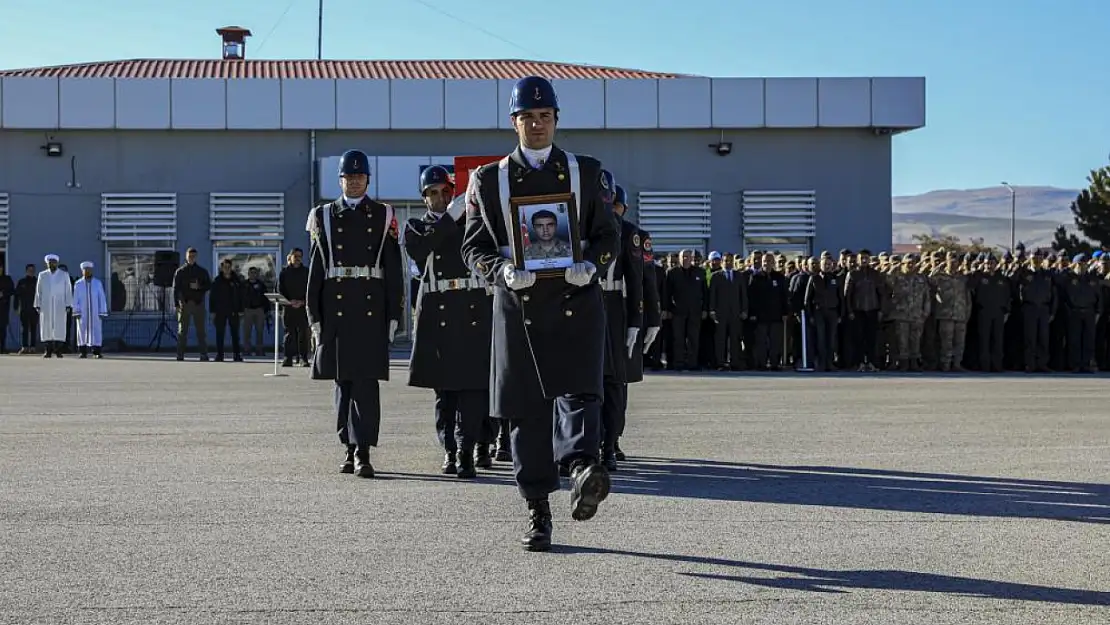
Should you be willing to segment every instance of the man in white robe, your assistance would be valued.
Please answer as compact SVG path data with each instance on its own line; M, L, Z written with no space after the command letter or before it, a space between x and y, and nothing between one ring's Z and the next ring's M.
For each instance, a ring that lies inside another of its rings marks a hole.
M101 281L93 276L94 263L87 261L81 263L82 277L74 284L73 301L73 315L77 322L77 343L80 353L80 358L87 358L90 347L95 358L102 359L102 321L109 313L105 292Z
M40 314L40 337L45 349L44 359L55 355L62 359L62 347L66 339L67 323L67 316L73 305L73 292L71 280L68 273L58 268L59 258L56 254L48 254L45 258L48 268L38 274L34 303L34 307Z

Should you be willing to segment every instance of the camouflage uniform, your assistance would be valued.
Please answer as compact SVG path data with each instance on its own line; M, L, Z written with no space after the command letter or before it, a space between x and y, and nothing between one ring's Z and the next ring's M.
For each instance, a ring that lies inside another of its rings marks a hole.
M921 354L921 339L924 322L928 316L931 308L930 294L931 289L927 278L914 270L912 257L907 257L903 262L901 273L890 274L890 290L892 297L892 320L895 326L897 344L896 355L898 370L920 370L919 361Z
M930 280L935 294L933 312L936 320L939 340L939 364L941 371L957 370L962 371L961 363L965 349L967 322L970 316L971 302L966 276L960 274L955 271L949 272L943 267L938 267L931 275ZM955 262L954 256L949 257Z
M534 242L526 248L524 256L526 260L557 259L570 258L572 255L570 247L563 241L559 239L553 239L551 247L543 247L541 243Z

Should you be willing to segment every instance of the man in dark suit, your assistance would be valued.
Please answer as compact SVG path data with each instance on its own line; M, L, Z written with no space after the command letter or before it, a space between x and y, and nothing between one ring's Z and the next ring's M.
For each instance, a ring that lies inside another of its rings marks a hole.
M735 257L731 254L725 254L723 268L713 273L709 288L709 315L715 323L715 347L718 370L724 371L731 370L738 371L745 368L745 360L742 349L743 323L747 318L748 298L746 277L742 273L735 270Z
M520 141L516 149L497 163L487 164L474 173L467 189L467 215L462 253L468 265L494 287L491 378L491 411L495 417L510 420L515 480L529 510L529 527L521 542L528 551L550 550L552 526L548 495L560 488L557 465L562 462L570 466L572 487L572 518L582 521L592 518L610 490L609 472L598 461L606 329L606 319L599 278L605 276L620 244L614 214L601 199L601 165L596 159L563 151L553 144L559 109L556 92L548 80L534 76L521 79L514 87L509 104L511 121ZM541 280L521 264L520 233L511 216L512 199L571 192L576 198L582 254L558 276Z

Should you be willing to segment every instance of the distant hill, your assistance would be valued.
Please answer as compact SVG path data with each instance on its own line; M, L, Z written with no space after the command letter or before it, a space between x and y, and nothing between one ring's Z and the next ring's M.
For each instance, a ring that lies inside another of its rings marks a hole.
M914 234L949 235L959 237L962 241L982 237L988 245L1009 247L1011 199L1009 191L1004 186L980 189L960 190L939 190L912 196L898 196L893 198L893 243L910 243ZM1059 225L1073 226L1070 204L1078 194L1078 190L1039 186L1016 187L1016 237L1028 247L1047 246L1053 239L1053 233Z

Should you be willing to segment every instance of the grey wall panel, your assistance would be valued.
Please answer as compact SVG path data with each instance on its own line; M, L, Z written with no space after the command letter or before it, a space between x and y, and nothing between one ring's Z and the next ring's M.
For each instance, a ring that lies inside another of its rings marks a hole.
M605 80L551 80L552 84L556 91L560 103L559 127L565 129L600 129L605 127Z
M444 127L444 80L392 80L390 99L390 127L394 129L437 129Z
M658 80L605 80L605 127L615 129L655 129L659 127L659 108Z
M660 129L708 128L712 126L712 80L707 78L676 78L678 79L658 80L658 120Z
M444 85L444 124L447 129L456 130L485 129L498 129L499 95L498 80L445 80Z
M167 79L119 79L115 80L116 106L116 127L120 129L169 129L171 105L170 91L171 81Z
M60 127L78 129L113 129L116 123L116 93L115 80L108 78L61 78L59 82L59 111Z
M281 100L282 128L295 130L332 129L336 128L336 81L316 79L281 80Z
M924 78L872 78L871 83L872 111L872 124L877 127L904 128L919 128L926 125L926 83Z
M766 126L770 128L815 128L818 122L817 78L768 78L764 80L765 92Z
M227 81L227 127L231 130L280 130L282 122L281 99L281 81L274 79L237 79Z
M54 78L8 77L3 79L4 98L2 102L4 128L21 129L54 129L59 127L59 80Z
M821 127L836 127L859 128L871 126L871 81L867 78L820 78L818 82L818 122Z
M336 128L357 130L380 129L389 129L391 113L390 80L336 80Z
M173 128L181 130L224 130L227 126L227 81L220 79L173 79L171 86L171 120Z
M712 123L714 128L762 128L765 124L765 107L764 78L715 78L711 80L712 94Z
M512 126L509 113L509 101L516 81L512 80L498 80L498 128L511 130Z

